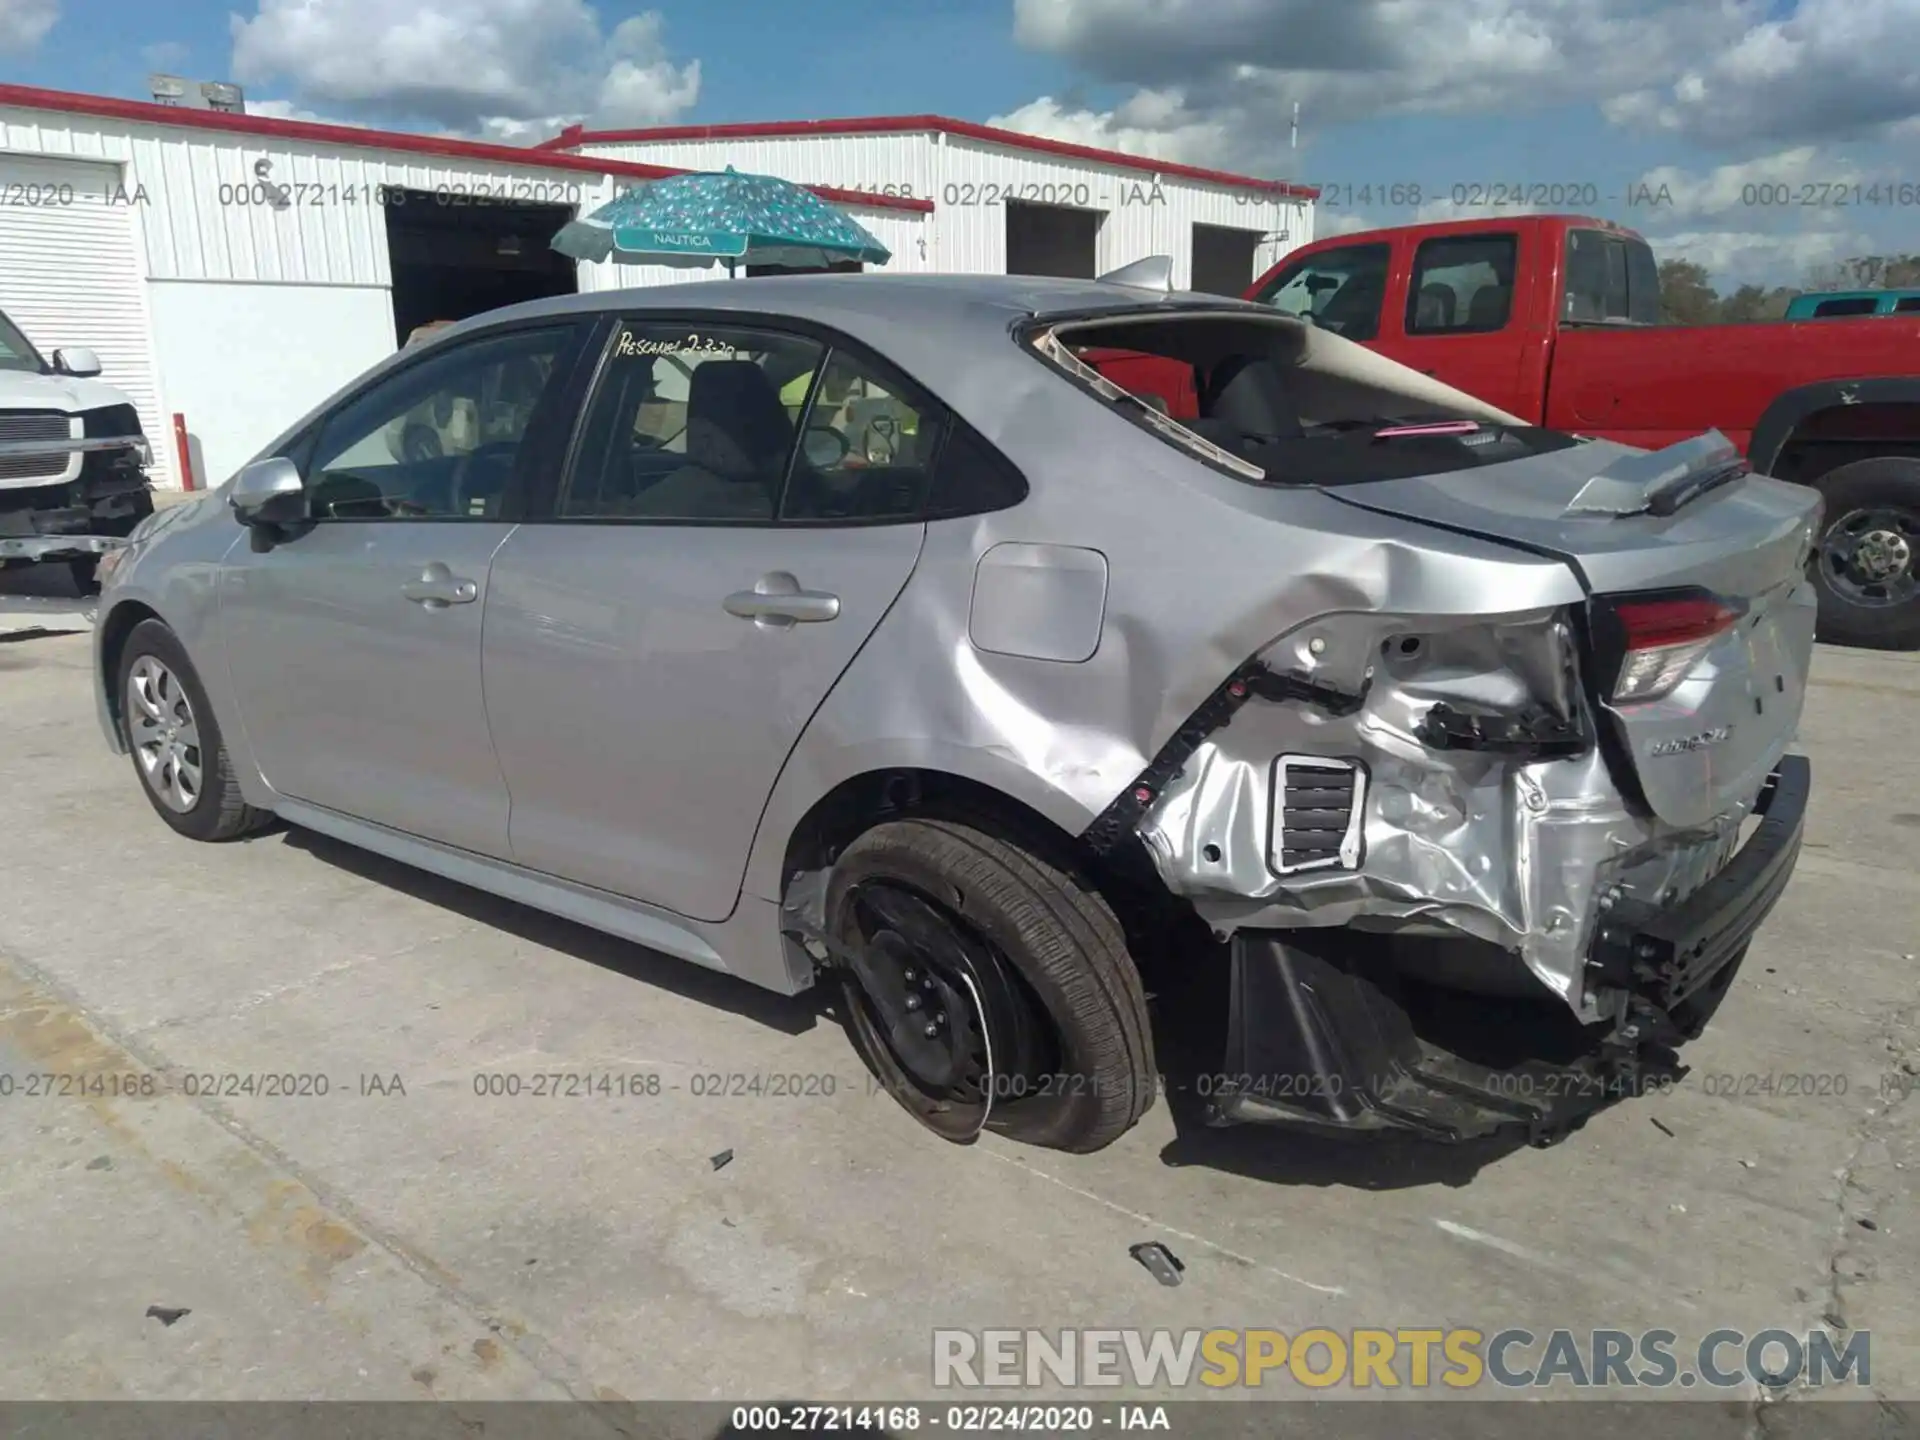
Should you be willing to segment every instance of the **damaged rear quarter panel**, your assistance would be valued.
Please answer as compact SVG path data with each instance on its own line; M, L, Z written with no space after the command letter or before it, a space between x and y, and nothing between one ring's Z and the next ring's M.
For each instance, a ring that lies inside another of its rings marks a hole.
M1308 622L1260 656L1270 671L1303 675L1362 699L1344 716L1307 702L1250 700L1201 745L1145 818L1140 834L1163 881L1218 929L1361 925L1461 932L1516 953L1537 978L1587 1020L1600 1018L1581 983L1592 919L1611 887L1656 904L1692 892L1730 854L1746 811L1738 808L1694 829L1673 828L1629 804L1610 774L1579 679L1577 640L1562 610L1550 607L1472 617L1382 613L1330 615ZM1358 763L1365 776L1362 860L1358 868L1331 867L1280 876L1269 846L1284 820L1275 814L1273 757L1284 753L1337 757ZM1548 715L1572 718L1586 739L1577 752L1545 758L1434 746L1423 725L1434 705L1494 716Z
M780 899L785 843L814 800L848 778L891 768L925 768L976 780L1020 801L1071 834L1081 834L1118 797L1206 698L1251 657L1310 619L1340 613L1407 612L1468 619L1499 605L1543 611L1583 601L1580 582L1562 563L1502 545L1365 512L1309 488L1266 488L1214 473L1031 362L984 377L1001 385L1018 376L1026 393L985 392L971 411L963 389L953 403L1027 474L1031 494L1011 510L930 523L917 569L890 612L817 712L780 776L759 830L747 882L753 894ZM970 634L976 569L994 545L1009 544L1080 547L1104 555L1109 579L1098 645L1085 661L1039 659L981 649Z

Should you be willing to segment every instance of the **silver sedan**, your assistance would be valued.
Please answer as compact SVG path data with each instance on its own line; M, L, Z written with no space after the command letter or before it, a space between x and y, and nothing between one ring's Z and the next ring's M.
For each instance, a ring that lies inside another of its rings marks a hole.
M864 1062L929 1129L957 1141L989 1128L1041 1145L1091 1151L1132 1126L1162 1086L1154 1039L1178 979L1216 979L1225 1000L1198 1093L1211 1120L1553 1139L1608 1101L1679 1074L1677 1049L1707 1022L1793 869L1810 777L1792 755L1816 613L1805 570L1818 499L1753 474L1715 434L1653 454L1542 430L1270 308L1166 290L1146 266L1102 281L936 276L789 277L574 296L478 316L389 359L295 424L219 490L154 516L105 570L96 645L99 716L164 823L188 838L229 841L277 818L790 994L824 983Z

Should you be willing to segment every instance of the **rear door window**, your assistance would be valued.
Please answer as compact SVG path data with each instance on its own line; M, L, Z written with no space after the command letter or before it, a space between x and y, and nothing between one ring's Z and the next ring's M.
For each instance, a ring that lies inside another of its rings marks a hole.
M825 347L804 337L718 324L635 319L617 325L587 414L582 436L556 508L556 519L769 524L773 520L799 431L799 420Z
M1511 318L1518 241L1513 233L1439 237L1422 243L1416 253L1406 321L1407 334L1492 333L1504 328Z

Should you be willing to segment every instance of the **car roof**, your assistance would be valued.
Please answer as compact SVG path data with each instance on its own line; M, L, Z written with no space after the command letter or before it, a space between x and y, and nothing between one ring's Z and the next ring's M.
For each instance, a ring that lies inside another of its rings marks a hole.
M1271 314L1270 308L1218 295L1151 291L1105 281L1024 276L933 274L822 274L703 281L584 293L531 301L475 317L455 329L512 319L608 312L711 310L793 318L858 333L875 320L917 325L986 326L1001 334L1017 319L1128 310L1212 308Z
M1004 406L1007 389L992 378L998 366L1022 364L1007 337L1018 320L1116 313L1240 312L1276 319L1273 308L1213 294L1154 291L1106 281L1041 277L937 274L819 274L710 280L576 294L526 302L473 317L434 336L436 345L501 324L546 318L618 313L639 318L651 310L677 317L694 310L739 316L741 323L790 321L819 326L865 345L941 397L990 435L995 428L988 411Z

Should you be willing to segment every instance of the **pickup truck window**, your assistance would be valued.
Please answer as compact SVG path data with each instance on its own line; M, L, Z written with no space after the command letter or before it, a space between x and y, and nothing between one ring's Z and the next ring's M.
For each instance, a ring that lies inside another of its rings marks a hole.
M1517 257L1517 237L1510 233L1439 237L1423 242L1416 253L1405 321L1408 335L1490 333L1503 329L1510 319Z
M4 314L0 312L0 370L41 374L43 367L41 358L32 345Z
M1814 318L1866 315L1874 314L1878 303L1876 299L1868 297L1827 300L1814 307Z
M1389 244L1371 243L1323 251L1284 269L1255 299L1354 341L1369 341L1378 337L1391 253Z
M1653 325L1660 323L1658 270L1650 248L1636 238L1595 229L1571 229L1567 235L1562 319L1577 323L1619 323Z

